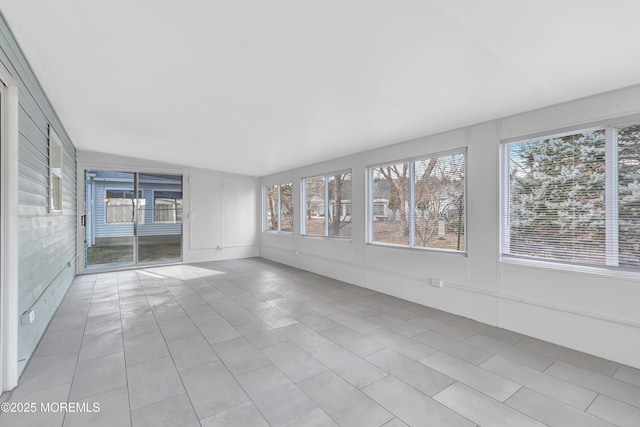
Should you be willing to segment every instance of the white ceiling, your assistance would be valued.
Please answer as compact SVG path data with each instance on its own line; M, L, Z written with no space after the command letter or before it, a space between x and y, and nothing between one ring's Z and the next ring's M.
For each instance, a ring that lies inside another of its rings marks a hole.
M0 0L0 7L77 148L259 176L639 83L640 57L637 46L640 39L640 1L634 0L225 0Z

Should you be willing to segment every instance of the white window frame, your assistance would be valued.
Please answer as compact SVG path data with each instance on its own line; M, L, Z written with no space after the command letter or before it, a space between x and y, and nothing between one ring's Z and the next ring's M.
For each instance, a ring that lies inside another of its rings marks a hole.
M54 214L61 214L63 211L63 198L64 178L63 180L64 148L62 142L57 134L50 124L48 129L49 135L49 208L49 213Z
M292 189L291 197L293 198L293 182L283 182L276 184L267 184L263 185L263 215L262 228L263 232L272 233L281 233L287 235L292 235L293 231L293 226L291 227L291 231L282 230L282 210L281 187L284 185L291 185ZM277 211L278 215L277 228L274 230L268 230L268 187L272 187L270 186L276 187L277 199L276 201L277 205Z
M156 207L155 200L156 199L155 194L157 192L171 192L178 193L182 194L182 192L174 189L152 189L152 198L153 212L151 224L181 224L182 222L177 220L177 213L178 209L177 206L177 201L175 206L176 216L176 221L156 221L155 218ZM176 200L178 199L173 199ZM183 203L184 205L184 200Z
M105 205L104 214L104 224L107 226L111 226L120 224L127 225L133 224L134 222L138 221L139 224L145 224L139 222L138 216L137 214L140 208L139 206L136 206L134 218L133 221L128 221L108 222L107 217L107 204L106 200L108 199L107 195L108 191L126 191L135 192L135 189L126 188L122 187L109 187L105 186L104 191L103 204ZM139 187L139 198L135 201L142 199L146 201L144 197L144 190ZM144 209L143 212L144 215Z
M467 224L467 194L468 160L468 151L467 147L454 148L454 149L420 155L402 159L388 161L372 164L367 166L367 205L366 209L367 227L367 244L369 245L403 249L408 250L431 251L467 256L468 241ZM409 215L409 245L375 241L373 234L373 223L374 211L373 204L375 203L372 184L374 169L376 168L404 163L409 163L409 193L408 198L409 212L415 212L415 163L422 160L434 158L444 157L461 153L464 157L464 190L463 204L464 208L462 221L464 232L464 250L448 249L420 246L415 245L415 215Z
M6 68L0 63L0 159L1 163L0 172L0 219L0 356L0 393L11 390L17 386L20 370L20 364L18 354L19 305L18 268L18 211L19 199L18 195L19 167L19 92L16 82Z
M640 275L640 270L618 267L618 172L618 164L617 129L640 124L640 114L587 123L581 126L573 126L500 140L500 240L500 261L504 262L582 272L612 274L634 277ZM506 252L510 246L509 236L510 222L509 214L510 210L509 163L509 145L532 140L548 139L587 132L596 130L605 130L605 261L604 265L570 263L563 260L529 257L511 254Z
M331 206L329 198L329 180L337 175L350 174L351 176L351 180L353 180L353 173L352 169L344 169L332 172L304 177L300 180L301 186L301 207L300 211L301 225L300 232L303 237L327 239L333 239L349 241L352 241L352 236L329 236L329 213L331 209ZM323 179L324 199L324 235L312 234L306 234L306 227L307 214L306 203L306 181L313 179ZM351 194L350 201L352 211L353 194Z

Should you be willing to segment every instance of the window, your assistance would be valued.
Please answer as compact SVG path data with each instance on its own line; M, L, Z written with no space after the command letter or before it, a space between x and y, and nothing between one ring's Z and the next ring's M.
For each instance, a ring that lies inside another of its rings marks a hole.
M640 125L616 127L603 127L507 143L504 147L505 162L503 192L502 254L506 256L546 260L572 264L633 268L640 268Z
M62 212L63 190L63 147L61 141L51 126L49 128L49 162L50 200L49 202L50 212Z
M307 178L302 181L304 193L303 199L306 207L303 224L303 234L311 236L317 236L343 238L351 238L351 171L347 172L339 172L322 176Z
M425 157L408 161L386 164L369 168L369 242L419 248L427 248L460 251L465 251L465 151L458 151Z
M293 224L293 183L287 183L285 184L271 185L264 187L264 194L265 198L264 209L265 231L277 231L291 233Z
M169 223L171 224L182 223L182 192L178 191L159 191L157 190L153 192L154 202L154 223Z
M142 190L139 190L137 202L134 197L134 190L106 189L105 206L106 223L130 223L134 221L134 217L136 206L138 211L138 224L144 224L144 211L146 202L142 195Z

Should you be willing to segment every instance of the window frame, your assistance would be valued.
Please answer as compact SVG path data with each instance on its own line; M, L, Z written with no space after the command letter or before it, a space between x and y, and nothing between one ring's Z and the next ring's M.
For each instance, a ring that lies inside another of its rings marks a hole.
M291 185L291 191L292 207L293 209L294 200L293 181L289 182L284 182L276 184L267 184L263 185L262 210L262 231L268 233L291 235L293 234L293 215L291 215L291 231L282 230L282 203L281 188L285 185ZM269 212L268 207L269 187L276 187L276 193L277 195L276 200L278 220L277 223L277 228L272 230L268 229L269 218L268 217Z
M354 236L334 236L330 235L329 226L329 213L331 210L331 204L329 198L329 187L328 185L329 179L339 175L350 174L352 184L353 182L353 169L347 168L325 173L307 176L300 179L301 186L300 191L301 196L300 229L301 236L309 238L324 239L334 239L344 241L351 241ZM306 201L306 180L319 179L323 179L323 191L324 195L323 202L324 233L322 235L318 234L306 234L306 227L307 214ZM353 224L353 217L352 213L353 207L353 188L351 192L349 213L351 211L351 224Z
M446 150L366 165L366 172L367 203L366 210L366 223L367 227L366 238L367 245L407 250L430 251L455 255L467 256L468 252L467 213L467 208L468 146L464 146ZM415 212L415 163L421 161L428 159L457 155L461 153L464 157L464 163L463 202L462 225L464 232L464 249L460 250L456 249L439 248L415 245L415 214L409 214L409 244L382 242L374 240L373 226L374 208L377 199L374 199L372 180L373 181L374 169L385 166L390 166L405 163L409 163L408 213Z
M49 183L49 198L48 205L50 214L63 214L64 168L64 147L60 138L51 125L48 126L48 147L49 151L48 155Z
M156 192L165 192L180 193L182 196L182 191L175 190L171 189L152 189L152 203L153 207L152 224L182 224L184 219L179 221L178 220L178 209L177 200L183 200L183 196L179 199L171 199L175 201L174 208L175 214L177 219L173 221L156 221L156 202L155 204L156 196Z
M144 225L144 222L141 222L140 221L139 215L137 215L140 209L140 206L136 206L136 213L132 221L124 221L110 222L108 221L107 204L107 199L110 199L107 195L109 191L135 192L135 189L126 188L118 187L109 187L105 186L104 191L104 197L103 199L105 208L104 211L104 222L105 226L111 226L121 224L127 225L136 223ZM137 200L146 200L144 197L144 189L138 189L139 193L139 196ZM143 216L144 214L144 208L143 210Z
M609 276L618 276L637 277L640 273L640 267L618 266L618 246L619 226L618 209L619 205L618 186L619 171L617 137L616 130L640 124L640 114L615 118L585 123L578 125L548 130L500 140L499 161L500 172L499 205L499 258L500 262L568 271L583 272L591 274L603 274ZM564 260L549 258L540 258L508 253L509 247L510 205L511 194L509 176L509 145L531 141L555 138L589 132L597 130L605 130L605 156L604 160L605 180L604 190L605 204L605 262L601 264L574 263Z

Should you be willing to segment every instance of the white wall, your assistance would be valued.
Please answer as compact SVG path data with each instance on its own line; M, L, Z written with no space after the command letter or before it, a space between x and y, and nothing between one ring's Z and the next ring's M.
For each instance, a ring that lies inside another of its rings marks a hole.
M521 333L640 368L640 274L626 275L613 271L574 271L546 266L533 266L499 260L499 230L500 140L612 118L640 112L640 86L630 88L567 103L351 156L261 178L261 185L294 182L295 212L300 212L300 178L347 168L353 169L353 240L349 242L300 236L299 224L292 235L262 232L260 242L260 256L291 265ZM366 166L373 164L426 154L468 146L466 256L458 254L382 247L366 244L365 204ZM445 279L445 288L432 287L427 282L431 278Z
M79 188L81 192L84 170L95 169L183 174L183 198L184 220L183 229L183 262L199 262L250 257L258 256L258 241L259 221L256 217L260 204L260 195L259 180L254 177L188 167L87 151L78 151L78 176ZM79 207L83 205L79 199Z

